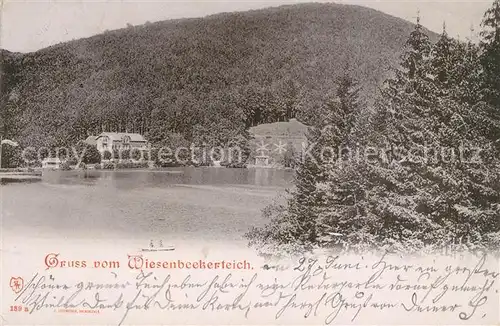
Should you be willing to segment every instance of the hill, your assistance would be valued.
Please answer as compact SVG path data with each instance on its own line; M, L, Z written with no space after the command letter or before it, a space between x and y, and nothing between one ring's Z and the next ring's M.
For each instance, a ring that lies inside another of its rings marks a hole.
M145 133L153 142L162 141L174 132L189 141L224 142L243 129L263 123L282 121L295 117L306 123L314 112L314 107L335 89L336 80L346 67L362 82L365 98L372 98L376 87L395 63L413 24L374 10L357 6L333 4L301 4L244 12L219 14L202 18L173 20L130 27L49 47L32 53L19 54L2 51L1 110L2 125L0 129L4 136L18 139L23 146L66 146L103 130Z

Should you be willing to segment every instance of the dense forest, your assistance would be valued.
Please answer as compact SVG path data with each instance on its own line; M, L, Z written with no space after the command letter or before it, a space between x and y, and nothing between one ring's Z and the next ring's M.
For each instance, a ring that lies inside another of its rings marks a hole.
M60 44L31 53L20 54L1 51L0 135L18 141L22 147L66 147L102 131L123 131L143 133L153 143L206 143L210 145L224 145L253 125L286 120L294 117L307 124L313 123L317 110L335 88L336 81L347 66L363 86L362 97L371 101L378 85L383 81L389 68L397 63L398 54L413 26L406 21L363 7L333 4L302 4L238 13L225 13L203 18L174 20L134 26ZM3 161L5 165L16 165L6 146Z
M418 21L413 31L409 33L398 64L390 77L385 80L375 103L373 112L367 115L359 95L359 86L354 78L347 75L340 83L335 98L323 106L322 119L310 128L307 135L309 144L314 144L310 154L298 160L294 188L289 190L284 202L278 201L265 209L264 214L270 222L262 228L255 228L246 235L251 245L268 254L299 252L320 248L333 248L362 251L373 249L415 253L432 252L439 250L498 250L500 246L500 0L496 0L484 16L480 44L449 38L446 28L434 43ZM323 148L350 148L351 152L344 151L325 157ZM367 153L369 148L369 154L355 160L349 154L353 152Z

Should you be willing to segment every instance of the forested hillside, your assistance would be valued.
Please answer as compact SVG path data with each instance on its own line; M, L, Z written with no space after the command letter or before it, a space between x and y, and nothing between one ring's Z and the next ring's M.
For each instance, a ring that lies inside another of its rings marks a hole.
M365 107L360 98L356 81L347 75L337 90L337 100L323 106L322 118L310 127L306 135L309 143L308 154L297 161L294 186L287 194L285 203L278 202L264 209L264 216L269 219L268 224L247 233L250 244L265 254L288 254L323 248L363 252L376 250L405 253L480 251L498 252L500 243L500 0L496 0L484 14L480 44L473 44L471 40L461 41L449 37L445 27L437 42L433 42L418 21L415 28L408 36L398 64L381 88L370 119L359 113Z
M414 26L408 22L364 7L332 4L304 4L238 13L227 13L196 19L173 20L130 27L49 47L33 53L15 54L5 51L1 52L2 80L1 117L0 133L5 137L18 140L22 146L67 146L101 131L124 131L144 133L153 142L163 142L172 139L222 144L249 127L262 123L285 121L294 116L307 124L320 103L335 90L335 80L347 67L363 86L363 96L370 100L378 84L385 78L389 68L395 64L407 36Z

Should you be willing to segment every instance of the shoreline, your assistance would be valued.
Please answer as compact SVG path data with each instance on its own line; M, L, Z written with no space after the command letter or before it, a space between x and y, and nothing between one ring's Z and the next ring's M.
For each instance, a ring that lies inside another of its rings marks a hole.
M0 171L0 177L11 177L30 176L41 176L42 174L42 169L40 168L1 168Z

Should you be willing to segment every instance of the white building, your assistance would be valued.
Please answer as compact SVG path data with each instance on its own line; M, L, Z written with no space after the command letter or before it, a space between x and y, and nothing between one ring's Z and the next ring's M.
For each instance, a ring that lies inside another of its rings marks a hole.
M90 137L86 139L90 141L95 141L95 144L100 152L118 150L145 149L147 148L147 141L141 134L135 133L122 133L104 132L99 135L93 140L89 140Z

